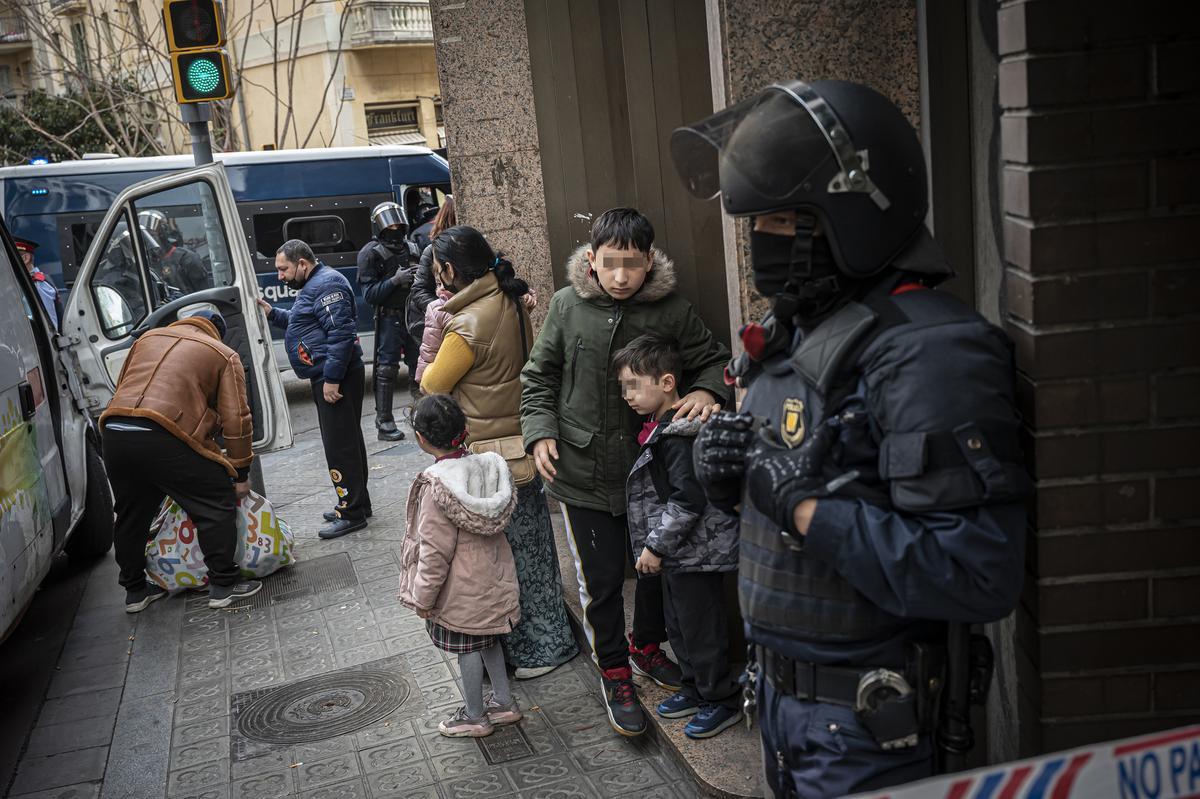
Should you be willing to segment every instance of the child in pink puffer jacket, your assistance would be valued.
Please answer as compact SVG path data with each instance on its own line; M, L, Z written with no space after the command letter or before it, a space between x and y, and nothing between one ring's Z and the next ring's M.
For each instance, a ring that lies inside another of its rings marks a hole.
M426 307L424 332L420 343L418 363L416 373L416 379L419 384L428 365L433 362L443 340L445 327L452 317L450 313L444 311L443 307L452 294L443 287L438 287L437 292L437 298Z

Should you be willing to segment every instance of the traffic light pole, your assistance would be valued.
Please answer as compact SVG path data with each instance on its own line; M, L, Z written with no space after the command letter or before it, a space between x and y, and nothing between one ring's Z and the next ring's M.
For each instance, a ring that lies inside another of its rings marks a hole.
M196 166L212 163L213 159L209 127L211 112L209 104L205 103L187 103L181 105L182 120L187 124L190 133L192 150Z
M191 144L195 165L200 166L214 162L212 151L209 124L211 117L210 105L206 103L189 103L181 105L182 120L187 123L191 139ZM260 460L257 456L251 463L249 477L250 489L260 495L265 495L265 485ZM205 214L206 219L210 218L210 214Z

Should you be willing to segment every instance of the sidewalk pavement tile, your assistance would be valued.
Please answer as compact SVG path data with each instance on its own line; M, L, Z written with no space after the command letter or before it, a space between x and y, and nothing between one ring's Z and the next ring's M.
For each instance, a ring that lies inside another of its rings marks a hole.
M109 688L124 686L127 665L124 661L100 666L59 671L55 674L47 693L48 699L79 694L85 694Z
M160 795L167 780L173 705L173 693L167 692L136 698L126 698L122 703L114 732L108 763L104 776L103 799L123 799L127 797Z
M47 700L43 705L38 716L38 724L50 725L99 717L108 717L110 722L115 721L123 690L120 686L79 695Z
M61 787L48 790L16 795L12 795L10 799L96 799L99 795L101 785L98 781L91 783L84 783Z
M167 784L167 793L168 799L174 799L194 793L210 786L223 784L229 781L230 762L227 758L170 771Z
M26 757L22 759L11 787L12 793L16 795L101 779L104 775L108 751L107 745L44 757Z
M38 727L34 729L29 739L25 753L25 757L51 755L99 746L107 746L112 739L115 718L104 716Z

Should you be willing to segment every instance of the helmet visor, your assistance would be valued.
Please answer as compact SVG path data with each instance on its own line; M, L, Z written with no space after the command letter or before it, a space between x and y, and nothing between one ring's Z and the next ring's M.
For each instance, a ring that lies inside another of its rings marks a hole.
M388 204L381 207L377 207L372 214L372 221L376 232L381 231L393 225L400 225L407 227L408 222L402 209L397 204Z
M811 87L799 80L771 86L757 95L694 124L675 130L671 140L672 156L677 169L692 195L705 200L736 187L740 195L738 206L746 204L778 208L827 191L863 191L869 193L873 189L848 134L826 102ZM817 183L818 174L824 181Z

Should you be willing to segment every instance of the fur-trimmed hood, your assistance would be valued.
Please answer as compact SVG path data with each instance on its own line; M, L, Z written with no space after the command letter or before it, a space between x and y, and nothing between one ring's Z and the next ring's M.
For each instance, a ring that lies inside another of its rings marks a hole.
M484 453L436 462L422 473L428 482L432 498L448 519L461 530L483 536L495 535L505 529L515 507L516 497L510 469L504 459L497 453Z
M662 299L675 292L678 283L674 262L657 248L652 248L653 266L642 287L628 302L635 303L651 303ZM571 285L580 298L587 300L599 299L608 297L598 282L589 275L590 265L587 257L588 245L582 245L573 252L567 263L567 275Z

